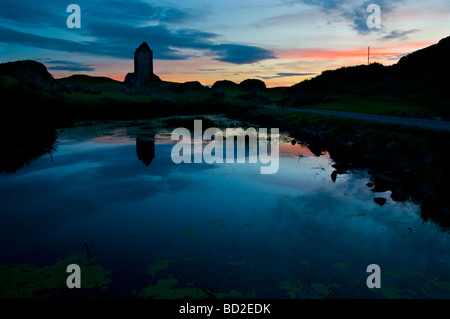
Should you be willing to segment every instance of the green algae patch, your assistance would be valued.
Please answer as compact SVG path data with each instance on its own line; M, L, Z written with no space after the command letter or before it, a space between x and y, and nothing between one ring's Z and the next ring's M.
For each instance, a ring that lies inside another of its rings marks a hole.
M161 271L167 269L170 263L174 261L172 260L159 260L158 262L154 264L149 266L147 269L147 273L151 274L153 279L156 277L156 273L159 271Z
M209 226L215 225L220 227L224 227L222 228L226 227L226 223L225 225L224 220L220 219L216 219L218 220L214 220L208 223Z
M144 288L139 294L139 296L144 298L163 299L185 299L189 298L194 299L200 299L208 297L201 289L192 287L181 288L177 287L179 282L177 278L170 277L166 278L162 278L157 281L156 285L150 285Z
M359 212L361 213L351 214L353 215L348 215L348 217L366 217L367 215L367 213L363 212Z
M304 267L306 268L310 268L310 266L309 262L305 261L300 261L299 264Z
M286 290L289 298L294 299L302 299L306 298L319 299L330 298L336 294L336 290L341 286L338 284L333 284L327 285L320 283L313 283L310 285L305 286L298 280L294 280L292 281L282 281L279 286L280 290Z
M391 299L404 299L408 298L404 295L404 292L398 289L393 288L389 287L381 287L380 290L381 294L383 294L386 298Z
M384 275L396 279L398 288L383 289L383 284L381 291L387 298L398 298L397 295L401 294L403 298L428 298L439 299L443 298L447 299L450 298L450 282L441 277L427 273L401 269L392 269L384 272Z
M41 266L30 264L0 265L0 299L32 299L36 292L43 290L49 291L67 287L66 284L67 277L71 274L66 272L68 265L73 264L79 265L81 270L81 286L83 289L100 288L107 288L111 281L108 277L111 273L111 271L99 265L95 265L89 262L87 257L80 255L71 255L64 259L61 259L52 265L46 266Z
M198 231L194 229L187 228L183 229L177 230L179 231L177 232L184 236L191 238L192 241L197 242L198 240L196 236Z
M348 263L333 263L332 266L333 267L340 270L344 271L348 269L349 265Z
M255 293L246 294L232 289L229 293L213 293L200 287L194 287L194 283L189 283L184 287L180 286L179 281L177 278L170 276L168 277L159 279L155 285L150 285L144 288L138 295L143 298L160 299L214 299L218 298L231 299L237 299L244 298L246 299L255 298Z
M246 264L246 261L235 261L233 262L227 262L227 265L232 266L237 266Z
M238 291L233 290L228 293L221 293L217 294L217 297L220 298L225 299L230 298L234 298L239 299L244 298L244 294L242 292L238 292Z
M243 225L241 225L238 229L238 233L241 233L241 231L248 228L252 226L252 225L251 223L247 223Z
M305 297L304 292L304 286L297 280L293 280L295 281L282 281L279 286L280 290L285 290L287 291L287 295L292 299L303 298Z
M319 283L313 283L312 286L312 288L315 294L315 297L320 299L328 296L330 292L327 286L323 284Z
M216 298L225 299L255 299L256 293L254 292L248 293L244 293L239 291L233 290L229 291L231 292L225 293L220 293L214 294L218 297Z
M341 285L335 283L335 284L326 285L321 283L313 283L311 286L313 294L313 298L318 299L331 298L332 295L334 295L335 290L339 288L340 286Z

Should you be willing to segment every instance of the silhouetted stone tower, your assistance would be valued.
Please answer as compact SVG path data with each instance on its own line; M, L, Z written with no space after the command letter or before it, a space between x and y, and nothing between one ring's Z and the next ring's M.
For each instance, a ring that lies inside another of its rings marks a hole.
M153 52L145 41L134 51L134 73L128 73L125 78L125 85L133 87L138 87L145 86L153 82L160 81L159 77L153 73Z
M134 72L137 76L152 75L153 73L153 52L145 41L135 50L134 55Z

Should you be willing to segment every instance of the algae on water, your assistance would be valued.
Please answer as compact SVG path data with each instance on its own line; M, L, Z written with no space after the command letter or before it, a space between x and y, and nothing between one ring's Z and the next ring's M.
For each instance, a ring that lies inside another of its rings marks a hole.
M152 275L153 280L156 276L156 273L159 271L167 269L170 263L174 261L172 260L160 260L155 264L151 265L147 268L147 272Z
M186 228L178 230L178 233L184 236L191 238L192 241L197 242L198 240L196 236L198 231L195 229Z
M106 288L111 281L108 277L112 272L102 266L89 263L87 257L82 255L70 255L69 257L59 260L53 264L48 266L40 266L32 264L26 264L0 265L0 299L31 299L35 297L35 293L41 290L47 291L66 287L66 280L69 275L66 271L68 265L73 264L79 265L81 269L81 286L83 289L98 288Z
M218 220L214 220L208 223L209 226L214 225L221 227L224 227L222 228L226 227L226 224L225 224L223 219L216 219Z
M186 287L180 287L178 279L171 276L159 279L155 285L150 285L144 288L138 295L143 298L162 299L198 299L221 298L228 299L233 298L237 299L242 298L248 299L255 298L255 293L248 293L248 294L234 290L227 293L212 293L199 287L193 287L193 283L188 283Z
M299 280L295 280L291 281L282 281L278 287L282 290L287 290L287 295L292 299L300 298L304 298L304 287L300 282Z
M230 266L237 266L246 264L246 261L235 261L233 262L228 262L226 263Z
M186 288L177 288L178 283L178 279L171 277L167 278L164 278L157 281L156 285L150 285L144 288L139 294L140 297L148 298L161 299L184 299L189 298L198 299L205 298L206 294L201 290L197 288L190 287Z
M332 266L333 267L337 269L342 270L344 271L348 269L349 265L350 264L346 263L342 262L344 263L333 263Z

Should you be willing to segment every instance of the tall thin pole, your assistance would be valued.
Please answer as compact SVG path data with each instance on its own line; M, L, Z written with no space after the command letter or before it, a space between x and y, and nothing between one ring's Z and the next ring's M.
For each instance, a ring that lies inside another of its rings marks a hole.
M368 65L370 65L370 45L368 48Z

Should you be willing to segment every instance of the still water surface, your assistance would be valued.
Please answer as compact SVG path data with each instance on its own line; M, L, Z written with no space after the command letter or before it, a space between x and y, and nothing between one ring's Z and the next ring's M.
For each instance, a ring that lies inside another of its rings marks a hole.
M170 155L174 142L170 140L170 130L159 127L153 121L97 123L59 131L55 152L12 174L0 176L0 221L1 265L30 264L44 267L73 254L87 254L85 241L95 264L108 269L109 284L89 297L164 298L202 297L201 293L228 298L450 298L449 270L450 248L448 235L433 224L423 221L418 215L418 207L410 202L398 203L391 200L388 192L375 194L366 185L370 178L364 170L338 176L334 183L330 177L334 169L327 153L317 157L301 144L292 145L285 135L281 142L279 172L273 175L260 175L260 164L173 164ZM366 267L377 263L381 269L381 289L368 289ZM384 197L388 200L383 207L375 203L373 197ZM3 266L0 276L10 276Z

